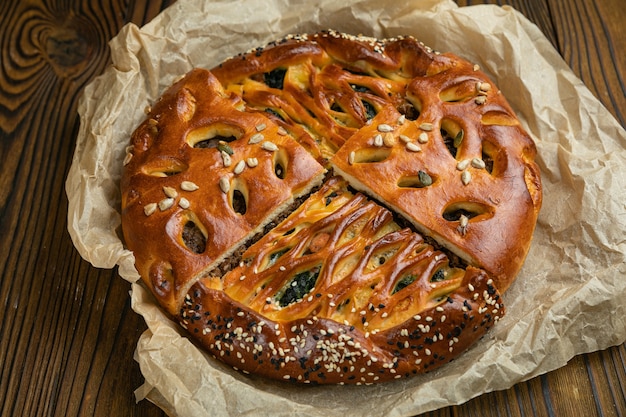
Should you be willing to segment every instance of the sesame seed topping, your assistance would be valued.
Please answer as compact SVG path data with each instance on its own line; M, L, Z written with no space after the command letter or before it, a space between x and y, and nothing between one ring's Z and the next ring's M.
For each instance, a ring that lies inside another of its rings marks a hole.
M182 190L191 192L199 189L199 186L193 182L189 181L183 181L180 186Z
M468 288L470 291L474 291L475 290L474 286L470 283L469 285L468 283Z

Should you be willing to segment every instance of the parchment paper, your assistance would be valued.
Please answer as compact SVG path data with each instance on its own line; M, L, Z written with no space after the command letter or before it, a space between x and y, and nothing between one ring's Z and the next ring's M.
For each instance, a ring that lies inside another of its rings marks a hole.
M97 268L119 267L119 274L132 283L132 308L144 317L149 328L140 338L135 355L146 381L136 392L137 401L148 398L172 416L365 416L398 416L411 415L466 401L485 392L501 389L562 366L576 354L603 349L626 341L625 192L626 132L570 70L540 31L512 8L491 6L458 7L451 1L312 1L308 0L222 1L180 0L143 28L128 24L111 43L113 65L87 87L80 103L81 124L74 159L66 184L69 201L69 231L80 254ZM433 373L397 382L372 386L301 387L240 375L200 351L162 314L149 293L139 284L132 257L118 237L120 222L120 194L118 185L125 149L132 131L144 117L144 107L153 103L169 84L195 66L210 68L225 58L292 33L312 32L327 28L379 37L411 34L437 50L454 52L481 66L500 87L537 143L544 188L544 200L530 253L517 281L504 296L509 314L479 343L461 357ZM119 358L122 364L131 358Z

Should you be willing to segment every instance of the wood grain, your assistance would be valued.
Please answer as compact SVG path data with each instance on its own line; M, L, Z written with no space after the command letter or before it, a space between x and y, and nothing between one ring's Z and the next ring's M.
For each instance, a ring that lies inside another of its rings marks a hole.
M73 153L79 121L76 109L81 90L110 64L108 42L126 23L145 24L175 0L115 0L109 1L11 0L0 3L0 301L0 416L139 416L162 417L166 414L145 400L135 405L133 390L142 384L142 376L132 357L139 335L146 329L142 319L129 308L128 284L115 271L94 269L78 255L67 232L67 205L64 184ZM525 0L489 1L457 0L461 6L485 3L512 5L536 24L576 73L623 126L626 119L626 56L625 11L623 0ZM464 404L424 414L428 416L626 416L626 345L573 358L566 367L519 384L507 390L486 394Z

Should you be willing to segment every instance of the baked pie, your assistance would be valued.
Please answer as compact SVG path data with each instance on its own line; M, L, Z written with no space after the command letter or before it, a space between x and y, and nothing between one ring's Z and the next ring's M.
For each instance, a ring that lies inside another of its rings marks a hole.
M132 136L121 181L123 234L142 279L165 311L214 357L245 373L304 383L370 384L427 372L453 359L479 339L505 312L501 294L512 284L528 252L542 197L535 145L494 83L476 66L452 54L439 54L409 36L383 40L328 31L289 37L229 59L211 70L194 69L167 89Z

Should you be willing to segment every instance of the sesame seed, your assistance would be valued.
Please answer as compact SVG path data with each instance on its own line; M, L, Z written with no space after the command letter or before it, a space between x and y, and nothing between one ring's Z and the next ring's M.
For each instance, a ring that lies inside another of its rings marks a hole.
M441 312L445 311L444 310L441 306L437 306L436 309L436 311Z
M240 312L238 312L237 315L238 317L242 317L246 314L242 311Z
M182 190L191 192L199 189L199 186L193 182L189 181L183 181L180 186L180 187Z
M431 353L430 349L426 348L425 350L425 354L428 356L430 356L432 352Z
M157 208L157 204L155 203L150 203L145 206L144 207L144 214L147 216L149 216L155 212Z
M475 71L476 71L480 70L480 66L478 64L474 64L473 69Z

